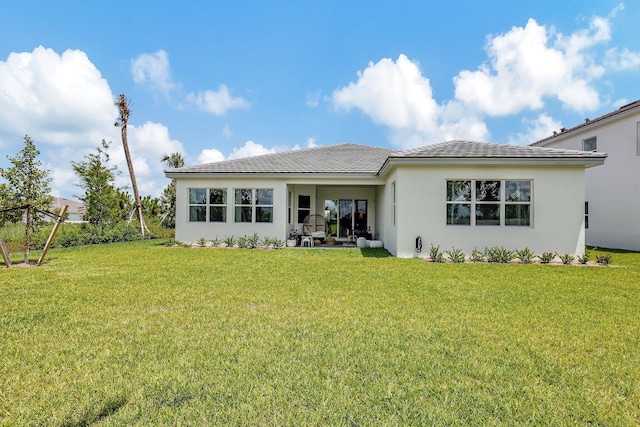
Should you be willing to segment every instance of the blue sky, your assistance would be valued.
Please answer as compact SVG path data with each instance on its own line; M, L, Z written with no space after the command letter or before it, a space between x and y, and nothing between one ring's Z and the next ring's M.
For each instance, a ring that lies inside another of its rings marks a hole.
M529 143L640 98L640 32L640 3L633 1L468 1L446 2L404 1L299 2L217 1L116 3L68 1L50 2L24 0L3 5L0 19L0 168L21 149L23 136L29 133L42 153L41 158L53 179L52 188L55 195L70 197L80 192L70 165L98 147L102 138L113 142L110 154L123 172L119 184L128 184L113 100L123 92L131 102L129 140L141 193L157 196L168 183L159 160L163 153L182 152L188 165L271 152L348 142L406 149L456 138L518 144Z

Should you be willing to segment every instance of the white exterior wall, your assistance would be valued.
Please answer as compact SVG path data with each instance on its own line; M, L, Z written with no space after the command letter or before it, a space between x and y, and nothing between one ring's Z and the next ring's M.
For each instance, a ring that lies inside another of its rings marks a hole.
M238 237L256 233L262 238L269 236L284 239L288 236L287 221L287 186L283 180L271 179L256 180L252 179L192 179L182 178L177 180L176 195L176 240L187 243L192 243L201 238L208 240L221 239L231 236ZM234 192L235 188L250 188L273 189L273 223L234 223ZM188 188L227 188L227 222L223 223L199 222L189 222Z
M597 152L607 152L608 156L603 166L586 169L586 199L589 203L589 227L586 231L586 245L640 251L640 157L638 153L638 128L640 121L640 111L635 114L576 130L565 136L559 135L553 142L543 145L546 147L582 150L582 140L597 136Z
M377 218L376 227L378 239L382 241L386 249L393 255L397 255L397 223L394 224L393 185L397 179L397 174L394 168L386 177L386 185L378 188L377 195ZM398 204L396 203L395 209L398 210Z
M519 166L500 167L482 166L404 166L396 168L397 220L395 243L385 239L385 246L397 257L427 257L431 244L439 245L442 252L455 246L469 255L475 247L482 251L485 247L502 246L509 249L523 249L527 247L536 253L553 252L581 255L584 251L584 167L541 167ZM532 179L531 227L470 226L451 226L446 224L446 180L466 180L469 179ZM415 251L415 240L419 235L422 239L423 246L421 254ZM394 180L389 176L388 184Z

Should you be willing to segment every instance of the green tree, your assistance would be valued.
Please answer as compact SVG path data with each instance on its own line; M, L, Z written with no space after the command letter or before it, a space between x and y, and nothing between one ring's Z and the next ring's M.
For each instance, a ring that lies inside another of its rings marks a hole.
M31 235L44 221L43 211L49 211L54 198L51 194L49 185L51 181L48 170L42 169L42 164L37 158L40 153L29 136L25 134L24 141L24 148L14 157L7 157L12 166L6 169L0 168L0 175L7 181L0 190L4 199L5 209L17 209L7 218L15 222L24 219L25 223L25 241L24 262L28 263Z
M96 225L100 234L104 231L105 226L116 223L121 215L121 203L120 189L115 186L115 177L118 172L116 165L111 166L108 151L110 143L103 140L96 153L92 153L85 156L82 162L71 162L74 172L80 179L78 186L84 190L84 195L76 197L84 203L85 207L84 219Z
M176 185L175 180L172 180L170 184L164 189L160 201L164 218L162 222L166 228L175 228L176 196ZM161 160L165 165L171 168L179 168L183 167L185 163L182 155L178 152L170 154L164 154Z

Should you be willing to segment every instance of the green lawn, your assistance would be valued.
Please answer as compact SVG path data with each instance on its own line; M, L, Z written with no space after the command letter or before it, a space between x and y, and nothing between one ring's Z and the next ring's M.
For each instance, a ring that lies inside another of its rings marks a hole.
M0 425L359 425L640 425L640 253L614 253L612 268L547 265L444 264L384 257L381 251L339 250L252 250L168 248L155 241L51 250L42 268L0 268Z

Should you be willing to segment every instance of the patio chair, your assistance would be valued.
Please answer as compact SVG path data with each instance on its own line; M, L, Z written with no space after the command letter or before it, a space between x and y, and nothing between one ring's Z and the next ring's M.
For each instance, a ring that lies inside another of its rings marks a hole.
M315 239L323 241L327 237L327 233L328 229L324 216L319 214L311 214L306 217L303 221L303 236L311 236L315 241Z

